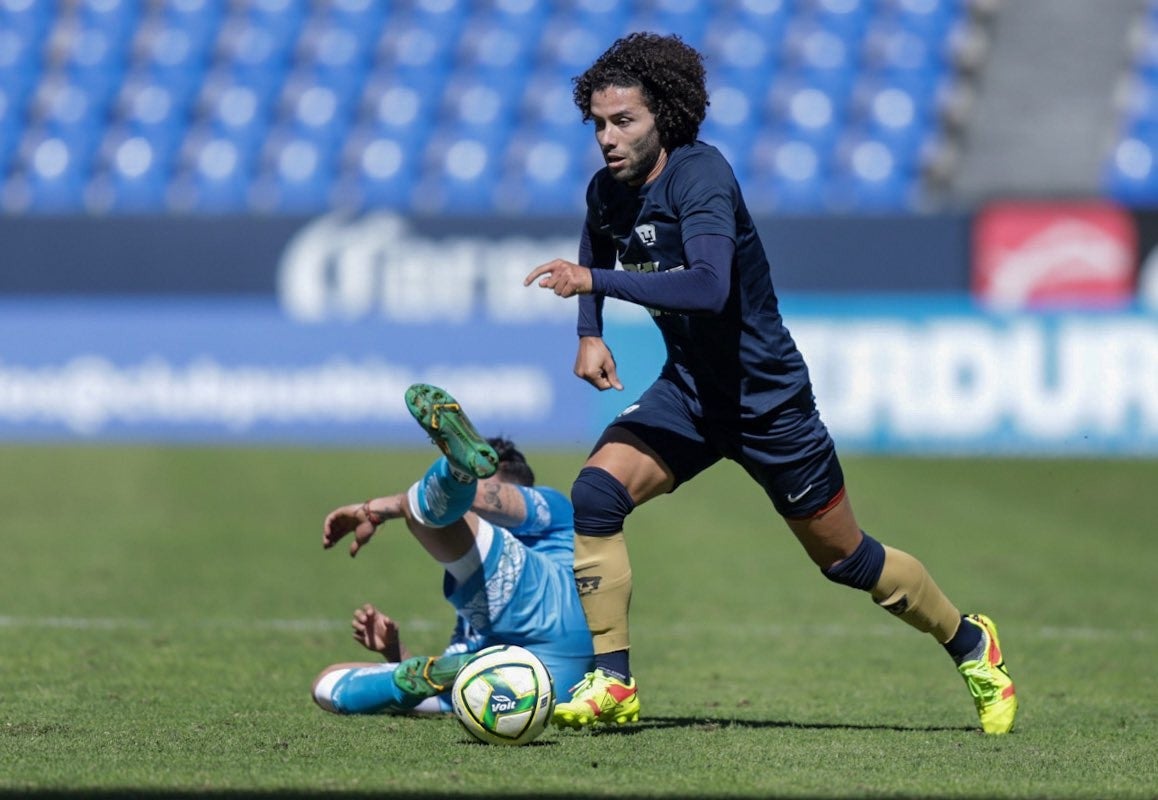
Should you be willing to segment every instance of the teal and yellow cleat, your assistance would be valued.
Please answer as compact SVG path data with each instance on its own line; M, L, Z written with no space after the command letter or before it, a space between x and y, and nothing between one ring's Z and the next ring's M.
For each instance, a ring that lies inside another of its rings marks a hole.
M488 478L496 472L498 464L498 455L492 446L478 433L457 401L447 391L431 385L418 383L409 387L405 394L405 400L409 411L455 468L479 479Z
M569 702L556 704L553 714L553 723L559 727L580 729L594 725L622 724L639 720L640 704L634 678L628 685L596 668L572 688L572 697Z
M998 639L997 628L991 619L981 614L969 614L965 619L981 628L985 643L984 656L980 659L961 663L958 668L965 681L974 700L983 731L988 734L1003 734L1012 731L1018 706L1014 685L1007 671Z
M392 676L397 687L413 699L421 699L438 695L450 689L460 668L474 657L475 653L463 653L431 657L413 657L399 663Z

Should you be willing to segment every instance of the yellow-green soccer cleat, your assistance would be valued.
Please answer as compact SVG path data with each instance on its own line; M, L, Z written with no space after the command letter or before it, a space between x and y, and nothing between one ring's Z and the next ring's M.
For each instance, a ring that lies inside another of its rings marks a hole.
M628 685L596 668L572 688L572 697L569 702L556 704L553 714L553 723L559 727L580 729L594 725L622 724L639 720L640 704L634 678Z
M493 447L478 433L457 401L443 389L431 385L418 383L409 387L405 394L405 401L411 414L448 459L454 467L479 479L488 478L497 471L498 457Z
M1004 663L996 626L991 619L982 614L969 614L966 619L981 628L985 642L985 650L982 659L960 663L958 668L965 681L974 700L983 730L988 734L1003 734L1012 731L1018 706L1014 685Z

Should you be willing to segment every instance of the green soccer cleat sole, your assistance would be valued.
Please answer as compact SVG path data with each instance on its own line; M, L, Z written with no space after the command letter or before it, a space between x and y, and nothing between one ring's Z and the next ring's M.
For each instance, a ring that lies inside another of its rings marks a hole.
M411 386L405 393L405 402L411 414L428 435L455 467L480 479L489 477L497 471L499 457L493 447L479 434L457 401L443 389L427 384L418 383Z
M638 711L618 715L593 717L588 715L556 710L553 715L552 722L555 727L577 730L588 728L627 724L638 722L640 716Z

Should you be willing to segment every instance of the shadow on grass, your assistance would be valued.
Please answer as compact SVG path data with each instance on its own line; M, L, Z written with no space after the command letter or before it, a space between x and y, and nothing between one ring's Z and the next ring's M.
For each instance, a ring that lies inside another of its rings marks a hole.
M758 729L839 730L893 731L898 732L976 732L980 733L976 727L966 726L912 726L877 724L831 723L816 722L810 723L781 720L752 720L728 718L696 717L649 717L643 721L629 725L600 728L594 732L598 735L635 735L648 730L668 728L684 728L710 730L733 728Z

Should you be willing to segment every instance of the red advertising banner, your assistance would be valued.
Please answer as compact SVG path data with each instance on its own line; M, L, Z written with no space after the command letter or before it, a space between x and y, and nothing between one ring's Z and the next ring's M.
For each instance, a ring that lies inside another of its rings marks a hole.
M1133 296L1137 261L1137 235L1131 216L1115 206L1103 203L1052 203L1008 202L989 205L976 218L973 236L972 290L975 297L991 306L1003 308L1041 308L1045 307L1116 308L1130 304Z

